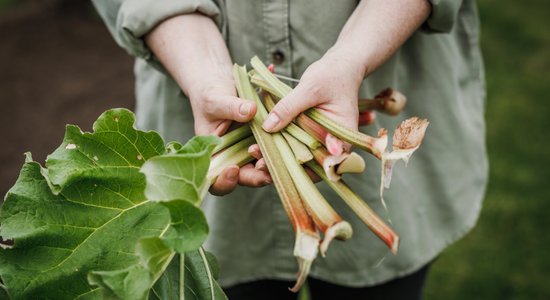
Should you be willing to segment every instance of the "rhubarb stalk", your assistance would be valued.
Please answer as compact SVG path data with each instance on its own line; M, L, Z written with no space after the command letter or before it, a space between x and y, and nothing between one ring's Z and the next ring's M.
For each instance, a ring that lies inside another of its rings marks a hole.
M247 125L243 125L227 133L220 137L220 142L216 147L213 152L215 154L228 147L252 135L252 133L249 126Z
M297 190L301 197L305 207L318 228L324 233L324 238L319 248L322 255L324 256L329 245L333 239L345 240L350 238L352 234L352 229L350 224L342 219L327 202L315 186L302 166L295 159L290 148L280 133L271 134L286 168L291 175L292 173L292 179ZM257 112L254 121L258 120L260 125L266 118L268 113L266 109L255 93L253 93L257 106ZM240 80L242 85L248 84L248 89L253 92L253 89L249 81ZM252 127L253 133L255 133L254 127ZM246 76L246 70L243 71Z
M251 145L255 144L255 140L253 136L250 136L219 152L212 157L207 177L211 185L215 182L220 173L227 167L232 165L236 165L241 167L255 159L248 153L248 149Z
M291 149L298 163L302 164L313 159L313 155L307 146L306 146L290 134L284 131L281 132L281 133L287 142Z
M299 268L296 284L290 289L296 293L306 280L308 274L312 263L318 254L319 237L312 219L306 211L299 193L289 172L282 163L283 159L274 141L274 136L264 131L261 126L263 119L267 113L261 104L258 96L251 86L246 72L246 68L235 65L233 69L233 74L239 96L246 99L255 101L259 108L261 107L263 111L259 109L251 122L249 123L255 138L260 148L277 191L295 232L295 238L294 255L297 259ZM275 135L282 139L280 134Z
M366 202L362 199L345 184L342 180L336 181L329 180L324 171L318 163L314 161L310 161L306 165L311 169L325 181L344 201L357 215L368 227L370 230L386 244L394 254L397 252L399 243L399 237L375 212L368 206Z

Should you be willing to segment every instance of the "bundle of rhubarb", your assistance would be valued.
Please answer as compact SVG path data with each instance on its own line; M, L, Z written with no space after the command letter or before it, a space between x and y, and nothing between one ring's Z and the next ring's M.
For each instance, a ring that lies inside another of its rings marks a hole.
M393 148L390 153L387 149L388 139L386 129L380 129L377 137L372 137L361 132L351 130L340 125L313 108L302 113L282 131L275 133L267 133L261 128L265 119L278 100L284 98L292 89L277 78L256 56L251 61L252 69L249 73L244 66L234 65L233 74L239 97L254 101L257 106L257 113L251 122L228 133L222 137L222 141L215 150L209 171L208 179L213 183L224 168L230 165L242 166L256 159L247 151L251 145L258 144L277 191L295 232L294 255L298 262L299 270L296 284L290 290L298 291L306 279L313 261L320 251L323 258L332 239L346 240L352 237L352 227L330 205L319 191L304 168L309 168L321 178L341 197L376 236L389 247L392 253L396 253L399 243L399 236L348 185L341 178L343 173L359 173L364 171L365 163L360 155L343 151L343 141L373 155L382 161L380 197L383 203L382 193L384 188L388 188L394 163L401 159L406 162L415 150L419 147L428 124L427 120L414 117L403 122L396 128L393 138ZM405 97L398 92L391 89L386 89L373 99L359 101L359 121L364 125L371 122L374 118L373 110L392 115L398 115L406 103Z

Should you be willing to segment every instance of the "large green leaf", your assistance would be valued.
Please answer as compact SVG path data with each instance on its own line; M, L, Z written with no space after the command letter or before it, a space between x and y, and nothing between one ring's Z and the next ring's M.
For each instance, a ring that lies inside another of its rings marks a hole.
M0 251L0 273L12 296L17 299L49 298L54 299L74 299L87 293L91 296L97 292L88 285L86 278L87 273L93 270L111 270L122 269L134 264L139 260L134 251L137 240L147 235L158 236L166 229L170 221L169 213L165 208L152 202L144 201L144 197L130 198L106 187L106 184L84 177L80 180L76 180L57 195L53 194L40 171L40 166L34 162L28 162L24 166L16 185L9 191L0 214L1 225L0 235L4 237L14 239L15 244L13 248ZM124 176L119 180L112 178L108 185L124 185L133 183ZM136 203L122 208L117 204L121 202L121 197L131 203ZM139 178L138 170L134 177Z
M176 252L197 251L209 231L203 214L194 204L199 204L211 153L217 141L216 137L196 137L187 144L172 143L167 151L159 134L133 129L134 117L132 113L121 108L103 113L94 124L92 133L84 133L77 126L68 125L63 143L47 160L45 169L28 157L15 184L10 190L0 211L0 238L13 240L13 245L3 242L0 248L0 276L10 296L16 299L145 299L158 278L163 278ZM177 175L179 184L187 186L182 188L166 183L158 168L153 168L159 180L147 181L140 169L147 161L157 159L162 164L180 165L175 168L166 168L168 176ZM146 186L156 181L167 189L165 198L156 196L150 199L145 194ZM190 276L213 283L211 287L218 286L210 275L196 267ZM192 290L198 286L191 281L183 281L184 288ZM187 272L182 264L179 273ZM208 296L196 299L213 299ZM4 292L0 286L0 296Z
M123 109L115 109L104 112L93 125L94 133L84 133L75 125L67 125L65 137L62 144L55 152L48 157L46 164L48 171L48 176L54 186L64 187L68 185L74 180L80 180L83 176L95 178L102 181L109 181L112 176L118 179L126 175L132 175L150 158L165 153L164 143L161 137L155 132L147 132L139 131L134 128L134 116L130 111ZM142 193L142 191L135 188L131 190Z
M165 244L176 251L182 253L196 249L200 247L206 239L208 232L208 227L206 219L204 215L200 209L187 201L181 200L174 200L160 203L169 209L171 220L170 226L162 238Z
M217 137L211 136L206 137L196 138L191 140L185 145L171 144L174 154L170 154L154 157L150 159L140 168L147 178L147 185L145 193L148 199L158 201L177 199L183 199L195 204L201 201L208 186L205 186L208 169L212 152L219 141Z
M221 288L216 280L218 275L217 264L212 254L200 249L182 254L178 254L171 262L167 269L156 283L149 296L150 300L180 299L191 300L207 299L210 300L223 300L227 299Z

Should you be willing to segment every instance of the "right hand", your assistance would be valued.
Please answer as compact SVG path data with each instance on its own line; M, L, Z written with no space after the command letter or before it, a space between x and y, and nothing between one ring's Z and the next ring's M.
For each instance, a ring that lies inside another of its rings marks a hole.
M226 133L232 121L243 123L250 121L255 115L257 107L253 101L245 100L237 97L232 77L222 77L206 82L193 84L194 88L189 91L189 97L193 111L195 131L196 135L201 135L214 134L220 136ZM258 159L255 165L250 163L240 168L236 166L230 166L223 170L216 181L209 189L212 194L221 196L230 193L235 189L237 184L252 187L261 187L272 183L272 180L265 165L265 163L258 153L257 145L254 145L249 151L251 155Z
M229 53L222 36L212 19L199 13L175 16L163 21L145 36L146 43L187 96L189 97L193 112L195 133L199 135L214 134L220 136L226 132L232 121L246 122L252 119L256 111L256 107L253 102L236 97L235 85L232 76L232 63ZM217 195L227 194L234 190L237 184L254 187L262 186L271 183L271 178L265 168L256 168L251 163L240 168L236 166L231 166L222 171L216 182L210 188L211 193Z

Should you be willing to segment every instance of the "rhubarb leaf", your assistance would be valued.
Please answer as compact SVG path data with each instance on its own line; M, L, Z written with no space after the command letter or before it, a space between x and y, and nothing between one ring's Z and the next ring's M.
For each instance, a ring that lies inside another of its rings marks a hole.
M82 132L77 126L68 125L62 145L46 160L46 169L33 161L29 153L16 183L9 191L0 210L0 286L0 297L7 292L15 299L147 299L152 294L191 291L196 295L207 295L192 299L226 299L213 277L202 269L180 264L176 274L186 274L189 279L178 281L181 286L162 285L169 290L159 290L160 279L167 276L169 266L179 252L196 253L208 234L208 227L202 212L197 206L200 202L211 153L219 140L215 137L195 137L184 146L174 141L165 148L164 142L157 133L140 131L133 128L134 114L124 109L114 109L103 113L93 125L94 132ZM153 173L159 180L149 180L147 169L142 173L141 168L147 160L159 159L160 166L182 164L174 168L166 167L168 174ZM148 198L145 191L152 189L148 185L158 183L167 189L165 198L153 193L154 198ZM198 282L208 282L213 295L222 295L215 298L203 293ZM179 176L177 182L181 187L166 182L165 177Z
M211 156L214 149L219 141L217 137L211 136L206 137L194 138L181 148L176 144L172 144L172 150L177 153L159 156L151 158L142 166L141 171L146 175L147 181L147 186L145 192L148 199L155 201L163 201L175 199L180 199L188 201L194 204L200 203L208 187L206 177L208 170Z
M170 226L162 238L165 244L177 252L182 253L193 250L195 250L201 246L206 239L209 230L205 216L199 208L187 201L181 200L173 200L168 202L161 202L161 204L169 209L171 220Z
M150 288L153 282L152 274L144 267L140 265L135 265L124 270L110 271L101 271L93 272L88 275L88 280L91 284L101 288L103 299L128 299L143 300L147 299Z
M201 299L216 300L226 300L227 298L216 280L218 275L218 268L217 263L213 255L201 249L182 254L178 254L172 261L160 279L157 281L150 294L149 299L176 299L197 300Z
M169 224L170 217L166 208L153 202L144 201L143 193L135 192L127 196L109 188L109 186L120 186L120 190L131 190L127 185L133 182L125 177L126 173L120 173L122 178L110 175L108 181L104 182L84 176L55 195L52 191L41 173L39 163L27 162L23 167L21 174L16 184L8 193L0 214L0 235L14 240L14 246L10 249L0 250L0 275L14 299L36 299L40 298L63 299L73 299L85 295L93 299L99 297L99 290L90 287L86 279L88 272L99 270L113 270L124 269L137 263L139 259L134 253L137 240L145 236L159 236ZM136 180L135 185L143 190L144 178L140 182ZM124 209L119 206L123 198L129 203ZM139 178L139 171L135 169L135 178Z
M114 109L105 112L97 119L93 126L94 133L83 133L78 126L72 125L67 126L63 143L55 152L48 157L46 164L48 171L48 176L52 184L60 189L83 177L96 178L105 182L109 180L110 175L121 177L122 173L135 177L135 170L142 166L144 162L154 156L165 153L164 143L161 137L155 132L147 132L139 131L133 128L134 116L130 111L123 109ZM141 190L129 186L132 190L137 191Z
M159 237L152 237L150 238L144 238L139 241L136 250L137 253L140 257L140 261L134 265L122 270L108 271L97 271L91 272L88 276L88 280L91 285L101 287L104 299L130 299L143 300L148 298L149 292L155 282L162 274L174 256L174 252L169 249Z

